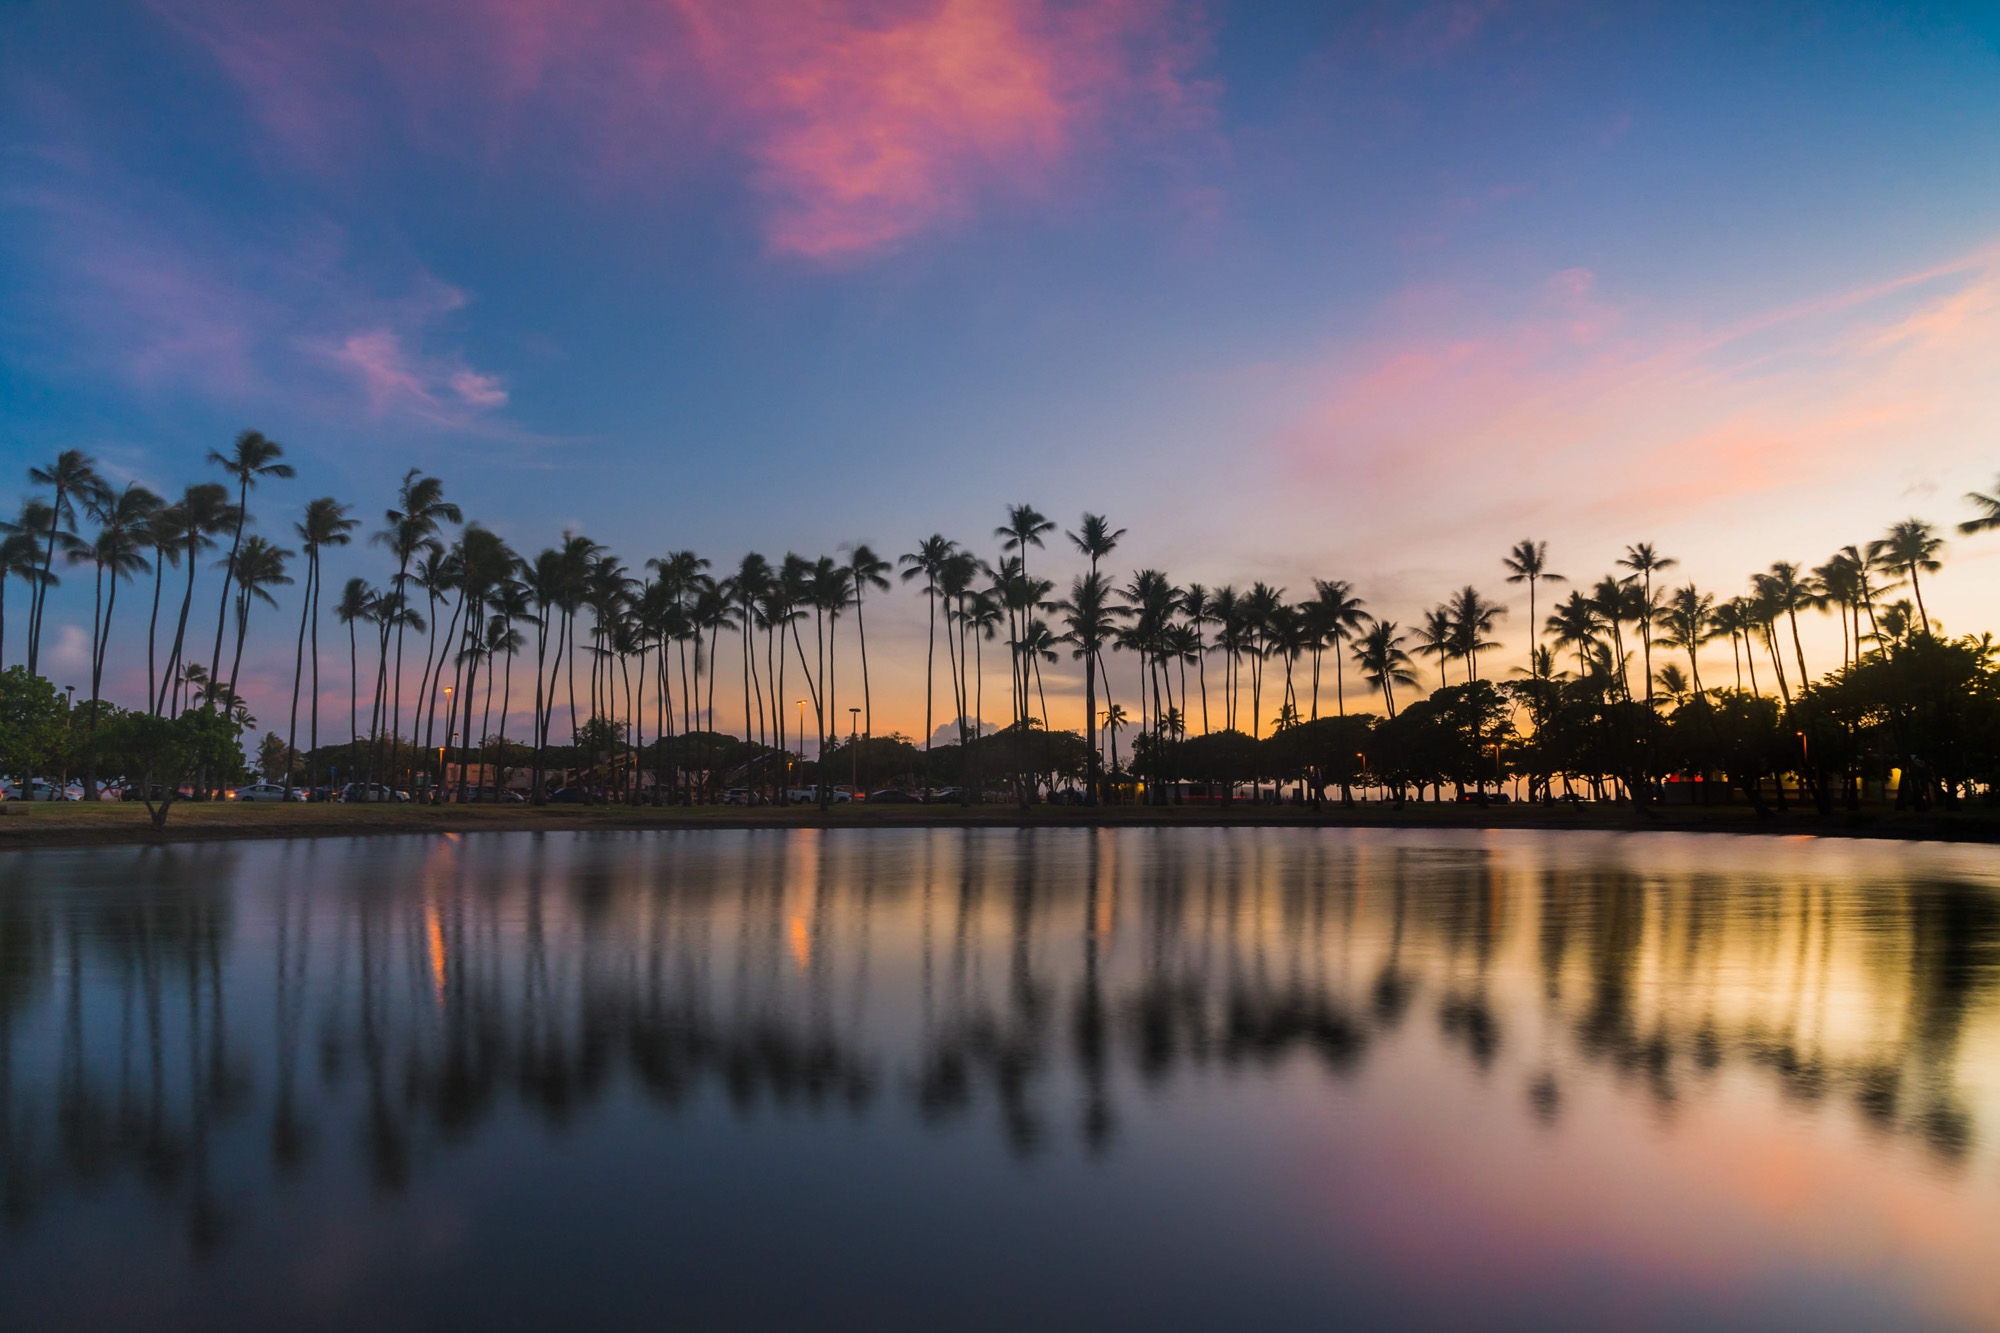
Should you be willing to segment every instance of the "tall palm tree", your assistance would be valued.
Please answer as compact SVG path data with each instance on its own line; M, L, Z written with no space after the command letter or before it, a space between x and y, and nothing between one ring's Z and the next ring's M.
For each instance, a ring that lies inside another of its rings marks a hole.
M925 782L929 785L934 715L934 665L939 578L948 562L957 551L957 543L938 533L919 541L916 549L899 557L898 562L903 568L901 577L906 583L922 577L929 609L929 623L926 663L926 695Z
M1820 603L1821 589L1810 576L1803 574L1799 566L1789 562L1775 562L1768 573L1754 576L1754 582L1769 611L1786 616L1794 646L1802 688L1810 679L1804 660L1797 622L1798 611L1815 609Z
M877 555L868 544L857 542L848 547L849 556L846 568L852 589L860 651L864 693L864 735L872 736L872 695L870 686L863 606L865 597L870 590L886 592L891 586L887 576L894 569L891 563Z
M1123 527L1112 531L1107 517L1086 512L1082 518L1079 531L1066 533L1067 538L1079 552L1090 560L1090 573L1097 573L1101 560L1113 552L1126 531Z
M76 522L78 502L89 502L102 496L107 488L97 470L95 460L82 450L65 450L47 467L31 467L28 475L32 483L54 487L46 512L48 526L43 541L41 578L32 585L30 623L28 633L28 668L30 675L37 674L41 631L47 592L54 582L52 566L57 549L73 550L78 540L72 530Z
M239 492L234 513L234 529L229 555L220 565L224 572L217 627L209 673L211 679L218 679L225 624L229 608L232 581L238 569L236 556L243 542L243 529L248 518L247 503L248 490L265 478L284 479L295 476L293 467L280 461L284 451L282 446L254 429L239 432L228 454L211 450L207 460L220 467L237 483Z
M1378 621L1357 639L1353 652L1354 659L1368 681L1382 691L1387 716L1393 718L1396 714L1393 687L1398 684L1414 685L1418 679L1409 655L1403 648L1404 639L1394 621Z
M1651 705L1654 677L1650 662L1651 633L1656 611L1651 584L1652 575L1677 565L1677 560L1660 554L1650 542L1641 542L1627 547L1626 554L1617 561L1618 565L1634 572L1630 577L1640 581L1641 589L1639 626L1642 640L1642 665L1646 679L1647 703Z
M1937 557L1945 544L1928 522L1914 517L1893 524L1883 538L1870 543L1869 555L1883 567L1891 569L1909 578L1924 633L1931 634L1931 626L1921 593L1920 573L1936 573L1942 566Z
M1530 595L1531 671L1538 660L1531 650L1539 644L1540 624L1536 611L1536 595L1538 582L1567 582L1566 577L1547 568L1547 541L1519 540L1502 562L1508 573L1506 581L1511 584L1527 583Z
M399 484L396 506L383 512L386 526L370 539L388 548L397 560L397 572L382 594L386 611L380 621L377 679L378 718L384 702L391 706L386 728L376 722L376 735L386 729L393 749L400 734L400 697L404 630L414 624L421 630L423 621L407 607L407 586L410 564L437 539L443 523L459 524L463 518L458 506L443 500L443 481L412 467ZM390 630L394 629L395 663L393 694L383 683L389 671Z
M348 517L350 508L329 497L320 497L308 502L302 520L293 526L307 563L301 601L301 616L287 734L287 748L296 753L296 727L299 696L304 670L308 636L310 630L313 690L311 699L308 755L317 752L317 714L319 695L319 656L317 632L322 549L347 545L361 521ZM286 777L286 799L290 797L290 771Z
M350 632L350 712L351 744L358 749L358 650L355 625L372 621L381 607L381 596L362 577L352 577L345 584L335 609L336 621L347 626ZM349 761L351 766L354 756L350 754Z
M168 504L163 502L152 514L147 526L146 541L154 553L155 584L148 624L147 649L148 683L147 699L149 710L158 694L156 648L158 615L162 597L165 571L168 564L178 565L185 532L186 514L180 503Z
M225 487L221 483L207 482L188 486L176 506L180 513L180 551L187 570L187 580L173 644L160 684L160 698L155 702L154 713L168 712L169 694L177 695L186 675L181 669L197 564L201 553L214 547L219 534L237 524L238 507L230 501Z
M1245 628L1244 651L1250 660L1252 701L1251 705L1252 737L1261 736L1260 698L1262 662L1267 653L1269 633L1277 608L1283 604L1284 589L1270 587L1259 580L1243 600L1242 606Z
M91 648L90 731L96 732L103 672L119 583L151 568L144 555L148 522L163 502L146 487L130 484L120 493L98 488L85 498L85 508L99 528L90 544L70 553L71 560L96 566ZM86 749L84 792L87 801L98 801L94 749ZM107 573L110 580L109 597L104 594Z
M1745 642L1751 626L1745 607L1745 599L1733 598L1717 605L1710 614L1708 630L1711 638L1726 635L1731 639L1732 659L1737 690L1741 690L1743 682L1743 662L1739 647L1739 636Z

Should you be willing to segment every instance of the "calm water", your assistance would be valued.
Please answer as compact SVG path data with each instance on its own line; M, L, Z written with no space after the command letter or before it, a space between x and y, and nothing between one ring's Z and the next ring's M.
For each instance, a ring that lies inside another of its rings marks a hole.
M2000 1328L2000 855L1947 847L1686 836L1243 829L516 834L8 854L0 863L0 1317L4 1328L993 1328Z

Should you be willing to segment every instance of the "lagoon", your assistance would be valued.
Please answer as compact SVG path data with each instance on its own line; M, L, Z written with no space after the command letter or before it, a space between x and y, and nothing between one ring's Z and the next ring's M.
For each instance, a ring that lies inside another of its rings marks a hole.
M21 851L0 858L0 1323L11 1329L498 1328L2000 1328L2000 857L1982 848L1689 834L1177 827L525 832Z

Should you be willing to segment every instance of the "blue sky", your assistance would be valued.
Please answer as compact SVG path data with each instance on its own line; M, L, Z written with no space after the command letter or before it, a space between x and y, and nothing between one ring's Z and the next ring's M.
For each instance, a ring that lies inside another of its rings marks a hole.
M467 510L530 552L576 526L639 563L683 545L730 564L746 549L821 554L858 537L893 555L934 530L983 546L1007 502L1030 501L1069 525L1088 507L1130 529L1123 561L1211 582L1347 577L1401 620L1468 580L1499 596L1499 554L1534 535L1573 577L1596 577L1630 540L1658 541L1698 583L1729 593L1775 558L1812 563L1914 511L1945 523L2000 470L1994 369L2000 357L2000 15L1989 6L1521 4L1192 5L1160 0L569 0L6 0L0 26L0 465L16 474L68 446L169 492L203 477L202 454L250 426L284 441L301 474L252 505L280 533L310 495L335 494L373 521L405 466L437 472ZM1951 629L1991 623L1992 543L1957 542L1933 603ZM252 692L290 685L281 615L258 638ZM919 606L883 607L884 659L916 644ZM333 572L381 575L379 556L358 549ZM54 614L88 625L73 577Z

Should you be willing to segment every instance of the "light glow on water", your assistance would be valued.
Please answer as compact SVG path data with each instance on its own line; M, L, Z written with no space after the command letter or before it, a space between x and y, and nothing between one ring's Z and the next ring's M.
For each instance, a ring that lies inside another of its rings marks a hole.
M6 1211L0 1301L26 1327L492 1327L596 1319L762 1327L1250 1326L2000 1328L2000 868L1987 850L1820 839L1229 828L509 834L20 853L0 864L0 1166Z

